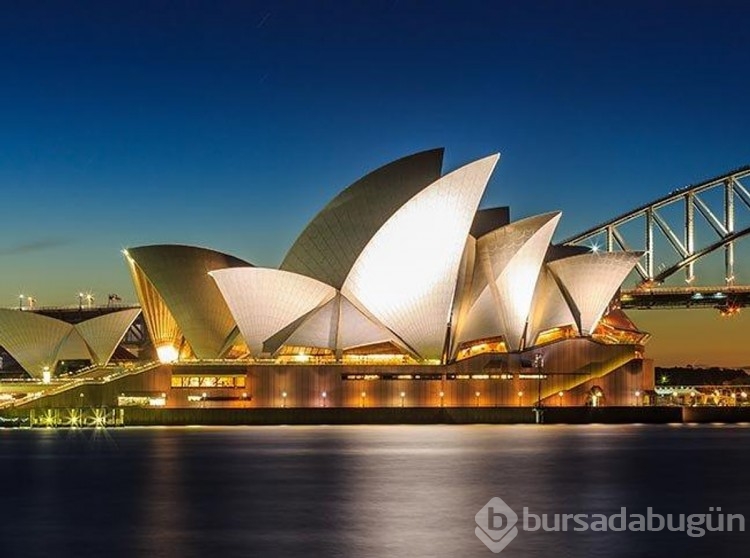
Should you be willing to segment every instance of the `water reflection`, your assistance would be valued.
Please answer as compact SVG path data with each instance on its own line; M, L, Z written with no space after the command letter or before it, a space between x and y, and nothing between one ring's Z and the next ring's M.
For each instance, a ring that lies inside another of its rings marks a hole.
M705 513L710 505L750 516L750 486L744 479L750 451L750 429L733 427L575 426L366 426L358 427L164 428L109 430L106 435L89 430L0 430L0 474L4 480L1 556L132 556L178 558L201 556L491 556L474 535L474 514L493 496L500 496L519 513L526 506L536 513L616 513L623 505L636 514L651 506L661 513ZM697 540L680 533L520 533L502 556L644 556L677 553L687 556L744 554L744 534L713 533Z

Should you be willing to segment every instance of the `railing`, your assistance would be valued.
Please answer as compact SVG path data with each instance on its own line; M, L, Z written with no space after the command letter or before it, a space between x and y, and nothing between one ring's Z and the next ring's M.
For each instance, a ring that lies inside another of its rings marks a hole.
M65 380L51 384L49 388L29 394L24 397L15 399L0 403L0 409L18 407L37 400L43 397L50 397L77 388L87 385L101 385L127 376L139 374L154 368L161 364L154 361L150 361L141 365L134 367L112 366L112 365L88 367L86 374L90 374L97 371L104 372L111 369L112 373L94 378L77 376L69 380Z

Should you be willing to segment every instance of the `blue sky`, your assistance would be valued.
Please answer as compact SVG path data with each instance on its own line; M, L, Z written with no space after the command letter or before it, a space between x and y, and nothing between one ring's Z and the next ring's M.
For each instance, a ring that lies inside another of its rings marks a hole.
M750 163L747 93L750 88L750 49L739 23L750 16L747 2L642 1L628 2L393 1L375 2L26 2L4 7L0 25L0 189L3 211L0 228L0 301L11 306L20 292L31 293L43 304L74 304L78 290L91 290L101 298L113 291L134 298L119 250L127 246L165 242L199 244L230 252L260 265L277 265L299 231L334 194L367 171L408 153L445 145L447 170L497 150L503 155L486 195L485 205L511 205L514 218L560 208L564 213L557 238L561 239L681 186Z

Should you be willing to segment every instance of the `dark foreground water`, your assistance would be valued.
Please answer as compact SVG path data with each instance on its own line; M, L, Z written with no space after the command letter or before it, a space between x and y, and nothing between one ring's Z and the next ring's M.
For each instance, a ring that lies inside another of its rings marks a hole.
M475 515L493 495L501 497L520 515L525 506L533 513L612 514L626 506L628 513L669 513L702 514L719 505L724 513L742 513L750 520L750 428L727 426L358 426L350 427L172 428L123 429L104 432L55 430L0 430L0 557L94 556L99 557L347 556L356 557L403 556L495 556L475 537ZM583 556L750 556L750 537L745 533L711 532L702 537L689 537L686 533L574 532L572 522L568 532L521 531L500 556L578 557Z

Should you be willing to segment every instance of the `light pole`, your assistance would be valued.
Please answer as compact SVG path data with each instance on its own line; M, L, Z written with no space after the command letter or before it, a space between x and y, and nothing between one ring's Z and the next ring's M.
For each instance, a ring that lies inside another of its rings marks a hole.
M405 398L406 394L403 390L400 394L400 402L402 409L404 406Z
M535 353L534 358L534 365L536 369L537 373L537 405L536 403L537 408L542 408L541 387L542 375L542 371L544 364L543 355L540 353Z
M476 406L479 407L481 393L478 390L477 392L476 390L475 395Z
M22 310L23 308L24 295L20 293L19 298L19 310Z
M286 403L287 395L288 395L286 391L282 391L281 395L282 399L282 407L284 408L286 407Z
M639 390L636 390L634 394L635 396L635 405L638 406L641 393Z
M362 391L361 394L361 407L363 408L365 407L366 397L367 395L365 391Z
M440 407L443 407L444 405L444 397L445 395L444 391L440 391L439 394L440 403Z
M558 393L559 401L559 406L561 406L563 405L563 401L564 393L563 391L559 391Z
M325 409L326 405L327 397L327 393L326 391L322 391L321 396L322 401L322 405Z
M83 305L84 293L80 292L78 293L79 311L82 311L83 307Z
M523 391L518 391L518 395L519 403L518 402L519 407L522 406L522 400L524 393Z

